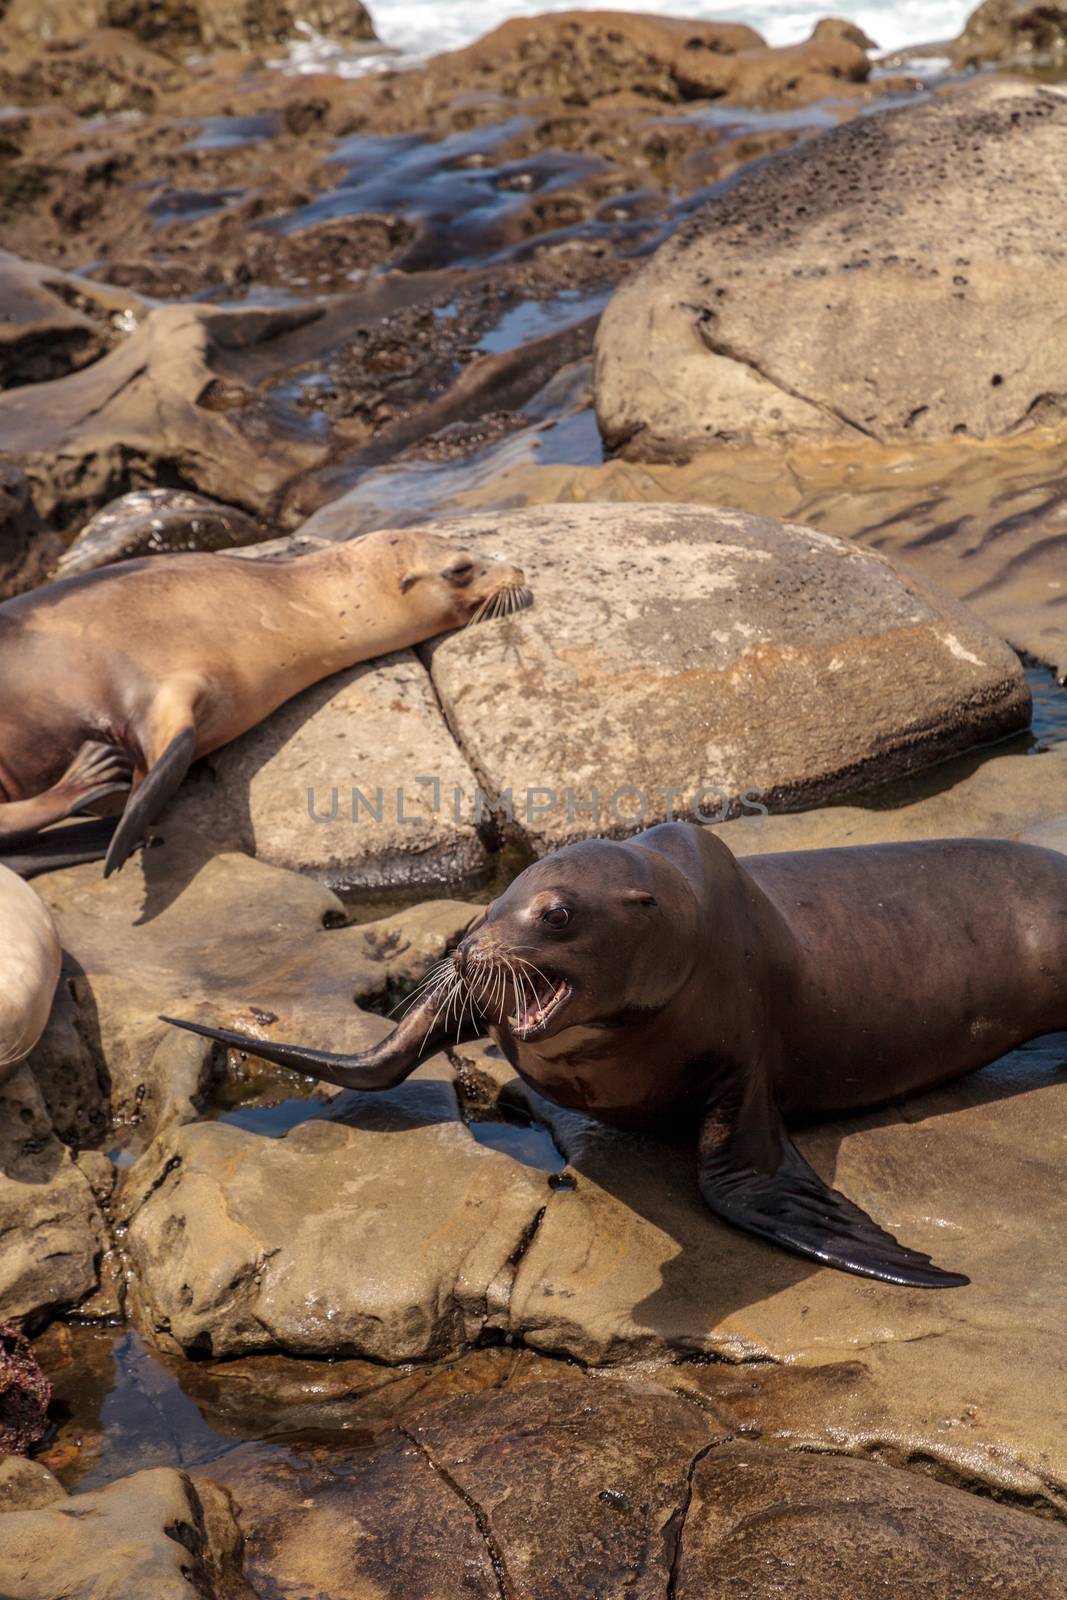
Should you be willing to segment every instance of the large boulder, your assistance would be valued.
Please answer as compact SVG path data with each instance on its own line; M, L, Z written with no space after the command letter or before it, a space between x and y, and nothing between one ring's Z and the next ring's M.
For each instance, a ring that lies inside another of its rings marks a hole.
M93 1493L56 1498L34 1506L0 1511L0 1589L6 1600L56 1600L57 1595L76 1600L199 1600L254 1600L241 1575L242 1540L227 1493L206 1482L195 1487L186 1474L166 1467L133 1474Z
M973 66L998 61L1025 61L1054 59L1067 53L1067 5L1061 0L984 0L969 18L952 51L955 62L962 66Z
M484 874L489 858L468 803L477 783L470 762L449 731L427 672L413 651L402 650L330 677L286 703L267 720L207 759L211 781L188 786L171 815L210 829L214 837L274 865L309 873L335 889L377 892L463 885Z
M1061 233L1062 175L1067 159L1067 93L1051 87L995 81L838 127L750 171L692 217L646 266L618 289L600 324L596 354L597 411L606 443L640 458L755 440L990 438L1065 417L1067 345L1049 321L1066 282Z
M792 809L837 798L861 785L910 771L1028 723L1029 700L1018 661L1002 643L948 598L854 544L768 519L695 507L584 505L447 519L437 530L522 564L535 593L535 608L495 625L444 637L426 648L435 688L459 743L492 797L510 792L514 829L538 852L593 833L626 834L671 815L715 821L747 811Z
M1067 510L1063 431L1044 427L994 442L964 438L883 445L868 439L830 444L812 442L784 451L772 443L744 447L719 444L684 463L630 461L616 457L599 466L532 465L503 458L497 471L482 470L474 490L465 484L448 509L515 508L522 505L602 501L631 505L672 501L740 509L803 524L863 543L905 564L968 605L1014 647L1052 665L1067 680L1067 625L1062 526Z

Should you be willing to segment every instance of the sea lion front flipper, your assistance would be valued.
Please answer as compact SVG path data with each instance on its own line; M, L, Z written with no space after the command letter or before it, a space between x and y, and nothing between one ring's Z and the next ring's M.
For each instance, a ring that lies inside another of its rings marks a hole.
M775 1170L763 1171L751 1165L739 1125L725 1131L718 1109L706 1121L701 1135L698 1178L702 1196L711 1210L739 1228L830 1266L859 1275L912 1287L937 1288L964 1286L970 1281L966 1276L937 1268L926 1254L906 1248L845 1196L826 1184L791 1142L776 1108L770 1108L780 1143L780 1160Z
M408 1077L424 1058L434 1053L448 1035L440 1019L442 1009L439 997L430 992L408 1011L396 1028L375 1046L356 1055L344 1056L296 1045L266 1041L231 1030L215 1028L196 1022L163 1016L159 1020L315 1078L350 1089L379 1090L394 1087Z
M150 768L144 780L129 798L106 855L103 875L105 879L121 868L181 784L193 759L196 748L196 729L190 725L177 732Z

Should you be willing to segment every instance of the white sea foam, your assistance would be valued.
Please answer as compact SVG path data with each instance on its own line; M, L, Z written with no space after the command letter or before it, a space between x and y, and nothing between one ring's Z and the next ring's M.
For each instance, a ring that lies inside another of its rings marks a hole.
M445 7L440 0L369 0L375 24L382 42L414 61L468 43L509 18L572 8L578 3L589 9L627 9L699 19L724 19L746 22L773 44L790 44L804 39L820 16L833 15L850 19L863 28L882 50L893 50L907 44L932 43L956 36L977 0L457 0ZM286 67L302 73L327 67L354 75L378 68L390 59L341 49L309 31L291 46Z

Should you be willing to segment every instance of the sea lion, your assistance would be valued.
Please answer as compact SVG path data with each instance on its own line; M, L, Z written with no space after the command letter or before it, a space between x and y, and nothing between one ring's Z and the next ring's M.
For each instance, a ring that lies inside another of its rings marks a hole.
M50 913L38 896L19 876L0 865L0 946L4 955L0 971L0 1082L6 1080L36 1045L47 1023L60 971L61 953L59 941Z
M350 1058L270 1043L184 1020L181 1027L348 1088L379 1089L397 1083L446 1038L449 1015L474 1009L517 1072L549 1098L623 1128L652 1131L673 1126L699 1128L699 1186L710 1209L745 1230L827 1264L865 1276L922 1287L958 1286L969 1281L903 1246L819 1177L790 1141L784 1124L869 1108L970 1073L1030 1038L1067 1027L1067 856L1029 844L964 839L833 849L737 859L718 838L694 824L668 823L621 843L596 840L573 844L527 868L472 926L420 1001L384 1042Z
M476 555L438 536L418 530L384 530L280 562L205 553L140 558L60 581L0 604L0 854L39 844L37 832L133 786L106 853L105 876L120 867L182 781L191 762L236 738L300 691L329 674L480 619L494 617L530 602L521 569ZM64 859L63 829L54 838L52 866Z

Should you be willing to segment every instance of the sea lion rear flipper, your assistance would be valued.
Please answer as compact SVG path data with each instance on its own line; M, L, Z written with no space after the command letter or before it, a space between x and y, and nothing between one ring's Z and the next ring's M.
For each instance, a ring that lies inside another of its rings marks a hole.
M781 1160L775 1171L758 1171L745 1158L737 1127L725 1135L717 1111L705 1124L701 1139L698 1179L703 1198L713 1212L750 1233L839 1269L897 1284L928 1288L962 1287L971 1281L961 1274L942 1271L926 1255L903 1246L846 1197L826 1184L790 1141L775 1107L770 1114L777 1120L781 1149Z
M183 781L195 754L197 740L195 727L188 725L173 736L140 785L130 796L105 858L104 877L108 877L122 866Z
M117 817L91 819L73 824L65 824L43 831L32 831L24 835L1 839L3 852L0 856L0 863L26 879L48 872L103 859L118 822Z

